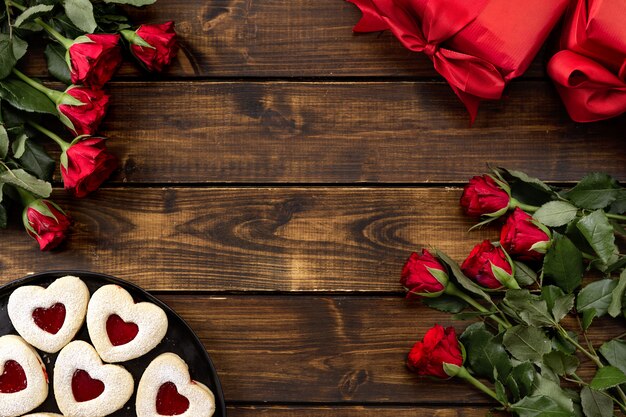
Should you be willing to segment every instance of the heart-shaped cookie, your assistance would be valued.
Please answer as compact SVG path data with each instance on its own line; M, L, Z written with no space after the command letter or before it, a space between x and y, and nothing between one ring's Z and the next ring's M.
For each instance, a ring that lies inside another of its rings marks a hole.
M167 316L161 308L151 303L145 302L135 304L131 295L124 289L116 285L106 285L97 290L93 295L89 303L87 314L87 324L90 338L101 358L106 362L114 363L126 361L140 357L155 348L165 336L168 326Z
M19 336L7 335L0 337L0 416L10 417L23 415L39 406L46 398L48 394L48 379L45 367L36 351Z
M211 417L215 411L215 397L208 387L191 379L187 364L178 356L172 353L164 353L153 360L143 374L138 387L136 403L136 413L138 417L178 416L185 417Z
M93 347L84 341L73 341L61 350L57 358L54 369L54 391L58 407L64 415L75 417L99 417L108 415L122 408L130 398L134 389L134 381L132 375L121 366L104 364Z
M89 291L87 287L78 277L67 276L56 280L46 288L38 286L25 286L18 288L10 295L8 303L8 313L12 323L19 334L29 343L40 350L50 353L56 353L72 340L84 322L89 300Z

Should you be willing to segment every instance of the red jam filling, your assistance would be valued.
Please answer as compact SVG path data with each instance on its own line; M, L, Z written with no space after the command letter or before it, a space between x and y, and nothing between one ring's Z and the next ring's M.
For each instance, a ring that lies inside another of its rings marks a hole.
M38 308L33 311L32 316L36 325L45 331L53 335L58 333L62 327L64 323L66 315L66 309L64 304L58 303L48 308Z
M77 402L83 402L92 400L100 396L104 392L105 386L103 382L99 380L91 378L91 377L85 370L76 370L72 379L72 390L74 397Z
M137 335L139 330L138 326L134 323L127 323L122 318L117 315L111 315L107 320L106 327L107 333L112 345L115 346L120 346L128 343L134 339Z
M2 375L0 375L0 393L17 393L27 388L27 379L24 370L20 364L12 360L10 360L4 363L4 371Z
M189 400L185 397L179 394L175 384L171 382L167 382L160 387L157 394L156 405L157 412L159 415L168 416L180 415L189 409Z

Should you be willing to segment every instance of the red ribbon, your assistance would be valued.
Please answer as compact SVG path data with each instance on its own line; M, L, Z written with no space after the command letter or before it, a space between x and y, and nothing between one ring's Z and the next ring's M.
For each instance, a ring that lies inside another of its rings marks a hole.
M599 63L591 59L568 50L564 50L557 53L550 61L548 65L548 73L554 81L571 118L578 122L589 122L607 119L626 112L626 62L622 65L619 77Z
M453 37L475 19L485 7L489 0L475 0L464 2L458 2L453 8L445 2L438 1L418 2L410 0L380 1L372 0L348 0L360 8L363 14L362 18L354 28L355 32L370 32L390 29L406 48L412 51L425 53L433 62L435 68L447 81L466 107L473 123L476 117L480 99L500 99L506 83L505 79L496 66L482 58L440 47L440 44ZM421 16L421 21L417 21L414 16Z

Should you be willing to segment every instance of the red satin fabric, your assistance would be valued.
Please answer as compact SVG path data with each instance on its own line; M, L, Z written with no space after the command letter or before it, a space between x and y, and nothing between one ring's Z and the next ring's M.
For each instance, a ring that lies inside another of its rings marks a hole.
M549 33L565 10L568 0L471 0L347 0L358 6L363 13L363 17L353 30L357 32L369 32L389 29L409 50L425 53L433 62L435 69L445 78L468 109L472 123L475 119L480 99L499 99L507 82L525 71Z
M590 122L611 118L626 112L626 2L614 0L577 0L567 15L560 44L562 50L553 56L548 65L548 73L554 81L571 118L578 122Z

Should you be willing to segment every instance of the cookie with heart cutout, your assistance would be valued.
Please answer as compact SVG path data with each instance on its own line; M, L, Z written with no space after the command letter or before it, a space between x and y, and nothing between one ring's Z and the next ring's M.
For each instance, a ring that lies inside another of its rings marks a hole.
M0 336L0 416L7 417L20 416L33 410L45 401L48 394L48 377L43 363L37 352L19 336L12 335Z
M215 411L215 398L210 389L204 385L191 379L188 366L178 355L171 353L164 353L153 360L146 369L142 376L138 387L136 403L136 411L137 417L150 417L171 416L175 415L183 417L211 417Z
M131 295L122 287L115 285L105 285L97 290L92 297L89 304L87 314L87 326L91 340L100 356L106 362L113 363L126 361L141 357L156 347L164 338L168 328L168 321L166 313L159 307L154 304L147 302L135 303Z
M74 337L84 322L89 300L89 290L80 278L72 276L66 276L56 280L46 288L38 286L25 286L18 288L10 295L8 303L8 315L17 332L31 345L45 352L56 353L69 343Z
M132 375L124 368L118 365L104 364L93 347L85 341L73 341L61 350L57 358L54 369L53 384L57 404L63 415L75 417L99 417L106 416L124 407L131 397L134 390L134 381Z

